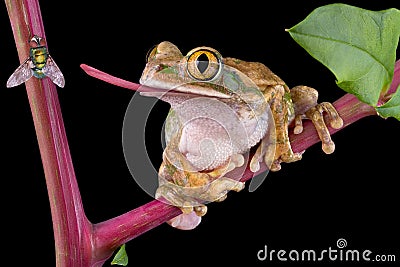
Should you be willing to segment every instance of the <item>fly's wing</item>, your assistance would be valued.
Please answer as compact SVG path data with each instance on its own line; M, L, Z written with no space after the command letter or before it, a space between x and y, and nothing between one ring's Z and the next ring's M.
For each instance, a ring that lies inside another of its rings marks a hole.
M9 78L6 85L8 88L13 87L19 85L23 83L32 77L33 73L33 71L31 68L32 63L30 59L29 58L17 68Z
M44 66L42 70L45 75L50 78L53 82L54 83L60 87L63 88L65 84L65 80L63 75L62 73L50 55L49 55L45 66Z

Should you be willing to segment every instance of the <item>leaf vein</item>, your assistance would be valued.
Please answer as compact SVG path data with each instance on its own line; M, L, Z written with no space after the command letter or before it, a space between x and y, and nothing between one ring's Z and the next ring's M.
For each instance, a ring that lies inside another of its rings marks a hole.
M301 35L309 37L322 39L327 41L336 42L355 48L361 51L370 57L375 61L378 62L381 67L385 70L388 75L389 76L390 76L390 72L386 66L377 58L370 53L365 49L361 47L355 45L344 41L342 40L329 38L327 37L310 34L293 31L291 32L294 33L298 35Z

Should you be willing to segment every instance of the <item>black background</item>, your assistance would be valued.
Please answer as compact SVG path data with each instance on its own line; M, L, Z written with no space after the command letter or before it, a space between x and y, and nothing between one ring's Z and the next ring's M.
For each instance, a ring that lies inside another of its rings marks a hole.
M184 54L192 48L204 45L216 48L223 55L266 64L290 86L305 84L319 89L320 101L333 101L345 94L336 86L333 74L310 56L284 31L301 21L315 8L334 1L280 1L268 2L262 5L248 1L231 2L218 6L214 3L198 2L180 5L167 1L159 3L148 1L138 4L131 1L40 1L49 51L66 78L66 86L58 91L70 148L86 214L93 224L121 214L152 200L133 180L125 163L121 140L122 123L127 106L133 95L132 91L110 85L86 75L79 66L82 62L124 79L138 82L145 63L146 52L154 45L166 39L176 44ZM138 266L138 262L150 264L160 260L168 265L183 266L194 263L205 264L232 264L242 262L249 266L266 265L270 263L257 261L256 253L266 245L271 249L291 250L336 248L337 239L346 238L349 249L370 250L375 253L394 254L400 260L398 207L399 199L398 175L400 143L400 123L394 119L371 117L362 120L333 135L337 150L331 155L325 155L318 144L308 149L300 162L285 164L280 172L270 173L259 189L252 193L245 190L239 193L232 192L224 202L209 204L209 211L198 228L191 231L179 231L165 224L142 235L126 244L131 266ZM36 262L42 266L55 266L53 233L47 191L33 124L24 86L9 89L5 88L6 81L18 65L18 59L5 5L0 4L0 48L1 52L0 75L0 102L1 206L2 236L1 265L14 266ZM147 139L150 157L157 169L161 159L160 129L169 107L166 103L158 103L149 117ZM372 10L380 10L400 6L396 1L342 1L346 3Z

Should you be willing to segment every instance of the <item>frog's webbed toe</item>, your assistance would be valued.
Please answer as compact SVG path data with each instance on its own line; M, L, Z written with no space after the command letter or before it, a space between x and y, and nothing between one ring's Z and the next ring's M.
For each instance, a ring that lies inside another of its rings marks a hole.
M330 154L335 150L335 145L332 140L324 118L324 113L327 113L327 123L333 128L338 129L343 126L343 121L332 104L328 102L317 103L318 93L315 89L307 86L297 86L291 89L291 93L295 106L296 115L294 121L294 134L300 134L303 130L302 120L307 118L311 119L322 143L322 148L325 153Z
M225 177L220 177L212 182L206 191L201 195L201 199L211 202L219 202L225 200L229 191L234 191L238 192L245 188L245 182L240 182L236 180Z
M311 119L314 125L320 139L322 143L322 150L327 154L333 153L335 149L335 145L331 138L330 134L324 119L323 113L326 112L328 116L328 122L331 127L337 129L341 128L343 125L343 121L331 103L327 102L323 102L309 109L306 113L307 118Z

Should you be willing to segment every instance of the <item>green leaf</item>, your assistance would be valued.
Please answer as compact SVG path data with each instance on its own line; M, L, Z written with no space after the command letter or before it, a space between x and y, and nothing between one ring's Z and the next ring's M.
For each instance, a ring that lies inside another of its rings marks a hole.
M400 11L394 8L381 11L371 11L344 4L331 4L316 9L301 22L288 30L293 39L298 43L312 56L332 71L336 78L337 85L345 91L357 96L359 100L373 106L377 105L380 95L387 90L392 80L396 55L396 51L400 34Z
M376 109L380 116L385 117L383 118L393 117L397 119L398 120L400 120L400 84L396 91L393 95L390 100L383 105L378 107L376 107Z
M120 248L119 250L114 257L114 258L111 263L111 265L118 265L127 266L128 262L128 256L125 249L125 244L123 244Z

